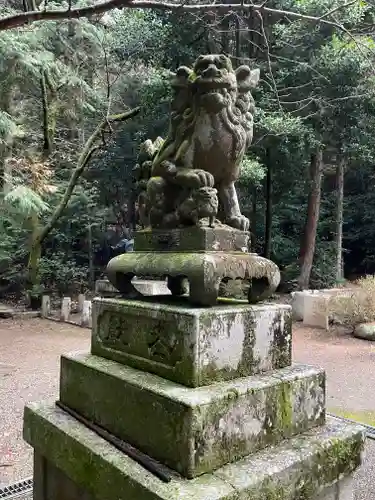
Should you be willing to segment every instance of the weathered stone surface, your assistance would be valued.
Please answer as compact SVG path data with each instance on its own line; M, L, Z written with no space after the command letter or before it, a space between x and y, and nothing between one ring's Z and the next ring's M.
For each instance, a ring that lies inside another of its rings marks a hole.
M141 222L146 226L157 228L167 228L202 224L206 218L211 226L217 215L223 223L244 231L249 231L249 220L241 214L235 183L239 176L241 161L252 140L254 103L250 90L258 84L260 72L243 65L234 70L230 60L226 55L211 54L198 57L192 69L182 66L178 69L171 82L174 95L171 104L170 126L167 138L163 141L158 138L154 143L148 139L142 146L135 171L139 195L138 204L141 209ZM222 204L218 215L218 198Z
M209 309L193 307L187 303L183 306L164 303L95 298L93 304L92 353L151 372L191 387L209 384L216 381L227 380L289 366L291 362L291 314L290 306L278 305L221 305Z
M375 341L375 322L371 322L367 323L363 323L358 325L357 324L354 330L354 335L355 337L371 341Z
M59 469L58 469L43 457L36 453L34 459L34 470L36 473L34 479L34 500L96 500L93 495L83 488L75 483ZM324 487L318 497L314 496L314 500L353 500L353 477L350 475L337 481L332 485ZM282 498L291 498L278 496L272 497L262 498L262 500L282 500ZM310 500L305 495L302 500ZM300 496L297 500L301 500ZM204 497L197 497L198 499Z
M306 326L318 327L323 329L328 330L329 324L329 294L309 294L304 297L304 311L303 324Z
M69 321L70 316L71 312L71 298L69 297L64 297L62 301L60 317L60 320L64 322Z
M10 306L6 305L0 303L0 318L9 318L13 317L15 313L14 311Z
M351 474L332 485L325 488L321 493L316 500L354 500L354 480Z
M149 374L91 355L84 354L61 358L61 372L60 398L63 403L149 455L179 472L186 477L193 477L206 472L210 472L221 466L295 434L324 423L325 415L325 377L323 371L303 366L295 366L291 368L275 371L273 375L245 377L232 381L194 389L184 387Z
M167 230L156 229L139 231L135 233L134 244L135 251L155 251L182 252L209 251L232 251L247 252L249 246L250 234L224 225L219 225L212 228L203 226L203 227L194 226Z
M42 298L42 304L41 315L42 317L46 317L50 316L51 312L51 305L50 296L46 295L43 295Z
M293 320L300 321L304 320L309 323L313 323L309 326L319 326L325 328L330 315L329 304L329 299L337 297L350 298L353 293L353 290L346 288L334 288L330 289L308 290L292 292L291 296L292 298L292 304ZM320 312L318 315L312 311L312 305L318 301L322 301L321 297L324 297L327 303L327 307L320 307ZM308 297L306 304L307 308L305 308L305 298ZM305 309L307 309L306 314L306 320L305 317Z
M287 500L318 500L323 488L350 475L360 464L363 445L363 431L361 427L331 421L324 427L315 429L283 443L276 447L271 447L232 464L227 465L213 473L204 475L192 480L187 480L173 474L171 483L164 483L80 423L52 405L38 405L25 407L24 437L48 462L61 471L60 478L56 481L55 488L60 488L65 475L87 494L87 500L206 500L237 500L241 499L262 500L282 499ZM51 494L49 500L58 499L57 492L55 497ZM73 496L63 500L78 500ZM34 500L45 500L37 496Z
M249 295L249 302L257 302L266 299L275 291L280 281L280 273L278 267L273 262L254 254L239 252L143 252L132 252L126 254L122 254L112 259L107 266L107 276L112 285L121 292L124 298L135 298L141 296L132 283L133 276L138 275L162 278L166 276L181 280L187 278L190 284L189 295L190 301L196 305L211 306L216 304L219 293L219 288L222 281L228 279L252 280ZM176 282L171 289L173 295L181 295L185 293Z
M89 300L84 300L82 305L81 320L81 326L84 327L90 327L91 329L92 319L92 302Z
M151 280L133 279L132 283L136 289L142 294L147 295L168 295L171 293L167 286L165 280ZM108 297L117 296L121 295L119 291L106 279L97 280L95 284L95 292L102 296Z

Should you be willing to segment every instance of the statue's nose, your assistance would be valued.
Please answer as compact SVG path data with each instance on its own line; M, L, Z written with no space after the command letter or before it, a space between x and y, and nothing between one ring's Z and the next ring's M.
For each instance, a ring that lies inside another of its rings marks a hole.
M206 78L214 78L220 76L220 72L216 66L215 64L210 64L207 69L203 72L203 76Z

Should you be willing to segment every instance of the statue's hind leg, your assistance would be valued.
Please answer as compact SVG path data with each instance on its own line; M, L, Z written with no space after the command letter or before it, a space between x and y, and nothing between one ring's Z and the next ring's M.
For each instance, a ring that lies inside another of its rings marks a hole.
M241 214L237 195L234 183L232 182L228 184L222 184L218 189L223 211L225 216L225 220L223 222L234 228L239 229L243 231L248 231L250 226L249 220L245 216Z

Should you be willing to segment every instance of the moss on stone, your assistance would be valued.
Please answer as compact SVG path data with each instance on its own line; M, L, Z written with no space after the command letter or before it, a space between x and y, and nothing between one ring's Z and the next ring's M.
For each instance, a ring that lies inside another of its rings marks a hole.
M363 444L363 435L359 428L338 422L330 421L328 426L322 430L318 429L284 442L277 447L259 453L192 480L186 480L172 473L172 480L168 485L162 482L87 428L53 406L34 406L25 410L24 438L38 452L76 483L84 488L98 500L111 500L115 498L131 500L201 500L209 498L213 500L238 500L245 497L254 500L311 500L317 496L321 489L352 473L359 462Z
M283 310L276 313L270 329L271 330L273 339L271 349L272 361L274 368L283 368L288 366L291 364L292 354L292 318L290 309L287 311Z
M253 310L249 310L243 317L243 323L245 335L244 339L243 344L242 356L240 364L238 368L239 375L244 376L250 375L254 374L258 372L259 360L255 358L254 353L255 338L256 320Z
M281 432L285 436L289 436L292 429L293 408L292 404L291 395L291 386L288 382L284 382L277 386L276 395L276 415L277 427Z

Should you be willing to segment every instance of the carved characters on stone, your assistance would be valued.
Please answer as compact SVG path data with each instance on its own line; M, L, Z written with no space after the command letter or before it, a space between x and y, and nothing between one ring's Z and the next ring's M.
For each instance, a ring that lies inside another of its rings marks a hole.
M144 208L142 217L154 228L171 228L202 224L212 225L215 221L220 206L220 222L244 231L249 231L249 220L241 214L234 182L239 178L241 161L252 140L254 104L251 89L256 87L259 77L259 70L251 70L246 66L240 66L235 72L229 58L223 55L204 55L197 59L192 70L183 66L178 69L172 81L172 87L174 94L171 105L170 126L166 141L158 143L158 150L152 148L152 141L146 142L142 148L151 150L145 168L151 170L146 189L143 193L142 203Z

